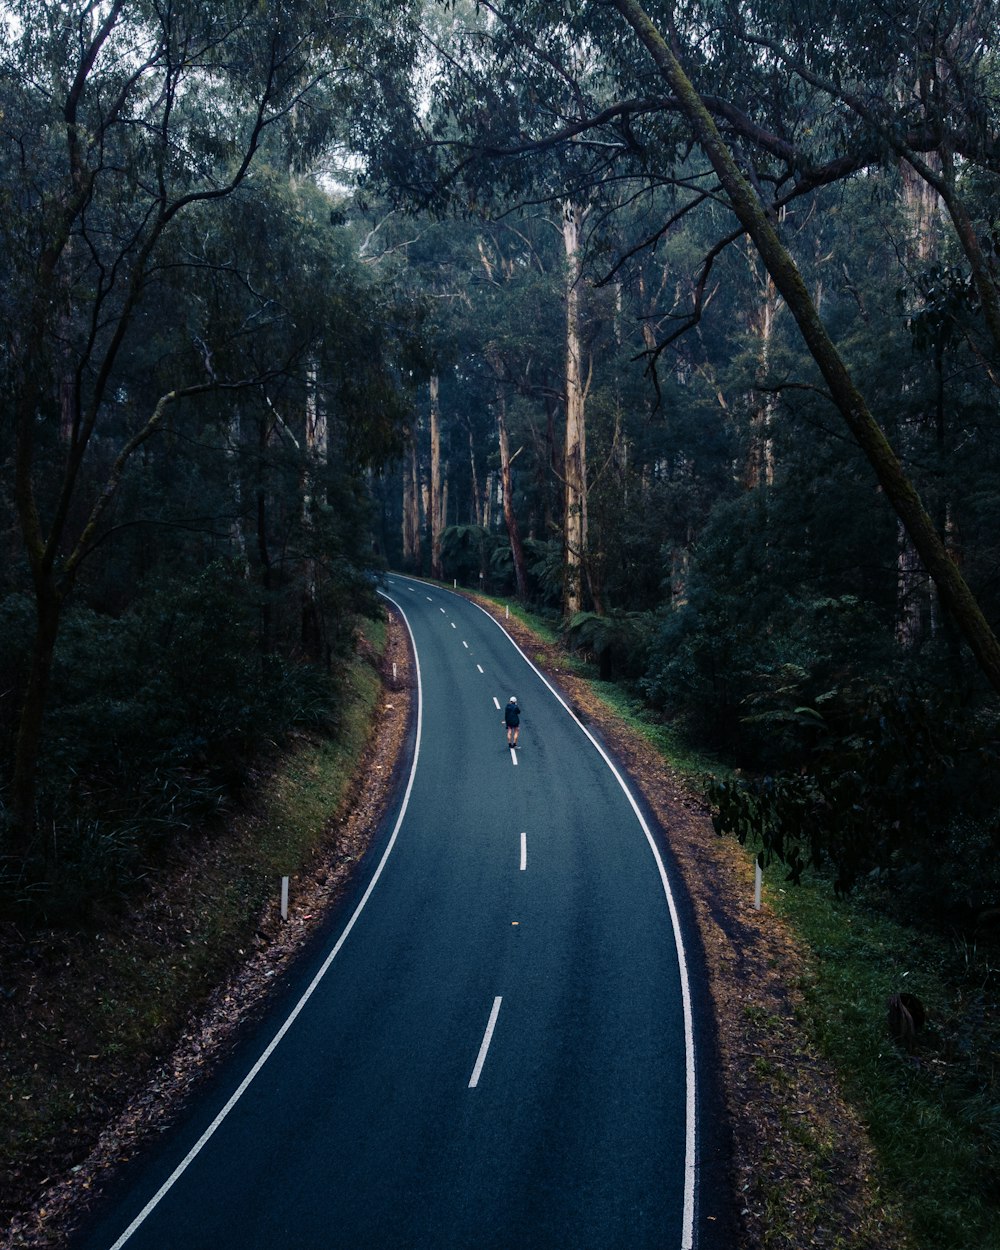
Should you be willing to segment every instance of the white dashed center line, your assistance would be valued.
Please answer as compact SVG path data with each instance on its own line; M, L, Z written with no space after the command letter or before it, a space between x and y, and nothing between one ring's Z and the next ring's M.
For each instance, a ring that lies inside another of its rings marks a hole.
M481 665L477 664L477 666L476 666L478 670L481 674L484 674L484 671Z
M478 1084L496 1025L502 1000L502 996L498 996L494 1000L486 1030L469 1084L468 1088L475 1088Z
M494 696L493 699L496 709L499 710L501 706L496 696Z
M520 870L525 872L527 863L527 853L526 832L522 832L520 836L521 841L520 864Z

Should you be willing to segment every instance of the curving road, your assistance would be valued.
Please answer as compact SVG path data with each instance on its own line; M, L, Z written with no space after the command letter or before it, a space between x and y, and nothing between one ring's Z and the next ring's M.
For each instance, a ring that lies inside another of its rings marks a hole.
M418 659L418 708L413 763L406 792L339 928L234 1075L228 1067L181 1123L123 1182L77 1244L87 1250L262 1250L285 1245L300 1250L603 1250L688 1249L713 1238L699 1237L702 1135L697 1120L695 1032L680 921L656 839L608 759L530 662L486 613L457 595L399 576L389 576L384 594L402 608ZM507 749L500 708L515 693L523 709L521 748Z

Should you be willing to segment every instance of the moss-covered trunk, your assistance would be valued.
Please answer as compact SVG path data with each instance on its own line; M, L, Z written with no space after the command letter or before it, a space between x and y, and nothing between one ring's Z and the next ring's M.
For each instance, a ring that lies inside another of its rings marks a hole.
M722 138L712 118L668 44L636 0L612 0L648 50L691 124L696 139L710 160L736 216L749 235L790 310L842 416L869 461L886 496L902 522L948 610L993 688L1000 693L1000 645L976 600L938 534L914 486L862 396L820 318L795 262L782 242L765 209Z

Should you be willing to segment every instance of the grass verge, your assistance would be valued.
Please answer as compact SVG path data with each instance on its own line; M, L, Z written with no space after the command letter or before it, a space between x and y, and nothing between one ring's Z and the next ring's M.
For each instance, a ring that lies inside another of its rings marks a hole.
M49 1177L71 1169L129 1091L142 1083L151 1063L166 1054L213 991L260 941L259 928L266 913L276 911L282 875L292 876L308 865L355 781L382 687L375 666L358 655L346 668L339 705L341 724L336 741L302 735L254 787L254 798L230 827L190 838L166 867L149 880L145 899L132 900L125 916L108 916L86 930L57 929L5 936L6 953L18 963L16 989L0 1021L0 1060L5 1072L5 1096L0 1102L0 1228L44 1187ZM387 643L385 622L362 622L367 654L378 657Z
M803 979L804 1024L837 1067L844 1089L863 1116L886 1178L897 1190L910 1220L915 1244L923 1250L950 1250L961 1245L1000 1248L1000 1108L997 1103L996 969L989 957L961 940L921 932L878 913L861 898L837 899L827 882L809 881L798 887L771 887L767 892L768 903L791 924L809 948L808 969ZM887 997L904 990L916 995L926 1008L927 1023L908 1052L894 1044L887 1031Z
M798 1023L837 1069L842 1090L860 1114L879 1159L881 1181L893 1190L889 1200L906 1213L914 1244L920 1250L950 1250L965 1243L1000 1250L1000 1034L996 1013L1000 976L996 948L922 931L888 917L861 893L838 899L829 881L814 878L799 886L769 885L764 899L790 926L807 955ZM690 749L683 739L648 716L642 704L613 682L591 682L595 695L648 741L689 784L723 767ZM896 1045L887 1031L888 996L906 991L916 995L927 1010L927 1023L909 1051ZM836 1143L816 1142L817 1194L822 1194L823 1157ZM770 1226L777 1232L782 1221L779 1201ZM790 1105L787 1112L794 1130L797 1110Z

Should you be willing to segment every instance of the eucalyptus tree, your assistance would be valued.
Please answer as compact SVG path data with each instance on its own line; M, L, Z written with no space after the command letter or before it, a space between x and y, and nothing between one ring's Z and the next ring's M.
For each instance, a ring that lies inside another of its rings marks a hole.
M881 489L908 533L941 598L991 684L1000 691L1000 645L879 421L875 419L822 318L793 255L781 212L844 180L874 174L889 179L903 161L940 196L970 280L977 339L986 367L995 371L997 282L984 241L993 227L969 192L976 180L994 185L1000 166L991 34L996 29L997 5L908 0L889 12L830 0L808 5L712 3L706 0L655 6L655 21L637 0L587 0L559 5L482 0L479 22L456 35L429 122L411 110L410 138L416 158L405 164L402 130L384 171L407 194L442 208L585 196L602 204L653 203L650 192L662 188L674 198L672 212L653 219L631 247L655 246L687 215L712 202L725 206L731 216L701 263L689 310L650 349L655 358L701 319L710 276L724 250L749 237L813 359L814 371L803 384L822 387L869 462ZM578 73L581 47L587 51L587 74Z
M21 0L5 5L0 32L0 182L4 203L0 240L3 256L4 392L12 427L15 505L22 557L29 570L36 610L35 641L22 697L10 789L10 848L18 854L29 850L35 823L36 764L61 614L84 562L100 542L129 464L186 400L259 386L277 369L274 361L260 359L245 373L246 360L209 352L194 317L179 312L175 321L158 325L161 389L154 395L126 384L129 360L141 355L164 271L175 264L217 275L222 271L192 250L180 255L183 222L198 210L222 205L246 187L265 141L283 149L290 161L307 160L347 128L347 111L377 64L390 65L402 48L393 18L407 6L297 0L270 7L246 0L162 5L146 0L110 0L102 4ZM258 328L252 321L229 330L243 340ZM252 286L252 274L229 271L232 281Z

